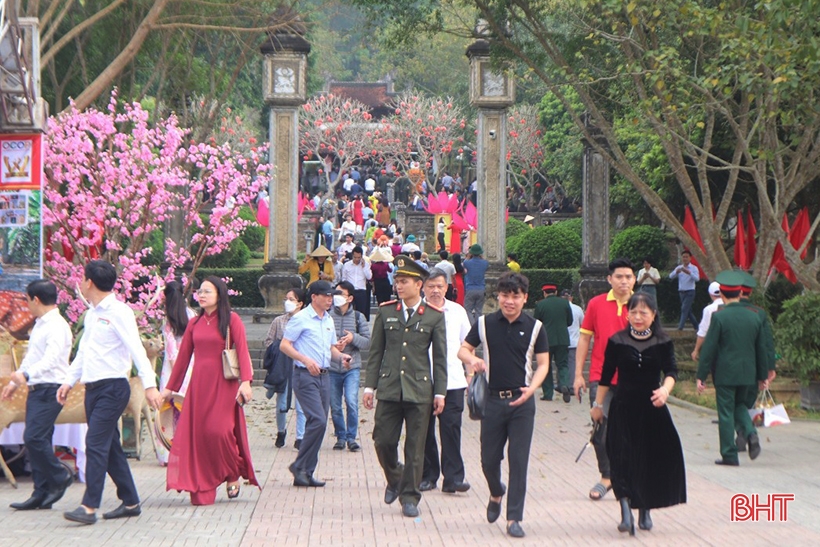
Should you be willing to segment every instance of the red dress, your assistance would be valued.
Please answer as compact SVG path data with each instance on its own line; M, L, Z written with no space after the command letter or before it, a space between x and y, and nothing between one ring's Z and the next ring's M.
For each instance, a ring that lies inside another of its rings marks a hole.
M167 490L189 491L194 505L208 505L214 502L215 490L221 483L245 478L253 485L258 485L251 460L244 409L235 402L240 381L224 379L221 354L226 341L219 332L216 313L191 319L184 334L173 371L166 387L174 392L180 388L193 353L196 362L175 431L167 469ZM230 322L230 336L232 345L236 348L240 365L240 376L243 381L252 379L252 368L243 323L237 314L232 312Z
M355 224L360 227L364 225L363 212L363 202L359 199L354 199L352 207L353 211L352 215Z
M453 276L453 285L457 293L456 296L456 303L463 306L464 304L464 299L465 295L464 292L463 273L459 272Z

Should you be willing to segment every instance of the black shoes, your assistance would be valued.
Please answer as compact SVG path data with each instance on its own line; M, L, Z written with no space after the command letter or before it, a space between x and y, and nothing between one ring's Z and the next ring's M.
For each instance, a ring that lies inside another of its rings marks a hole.
M103 514L103 519L109 520L113 519L139 516L141 513L141 508L139 504L134 507L128 508L125 503L123 503L114 510Z
M349 441L347 444L348 450L352 452L358 452L361 448L359 444L355 441Z
M564 403L570 403L571 399L571 394L569 388L565 386L561 388L562 397Z
M739 466L739 462L730 460L722 459L720 459L713 462L717 465L730 466Z
M293 446L294 446L294 449L299 450L301 446L302 439L296 439Z
M285 444L286 432L278 432L276 437L275 446L276 448L280 448L284 446Z
M428 491L436 489L436 483L433 481L424 480L420 483L419 487L419 491L424 492L424 491Z
M310 477L303 471L298 470L295 466L295 462L288 467L294 478L293 485L299 487L310 487Z
M455 493L457 492L462 493L466 492L470 490L471 486L468 482L464 481L448 485L442 485L442 493Z
M325 483L327 482L316 479L311 475L309 475L308 478L308 486L311 487L323 487L327 484Z
M334 450L342 450L345 448L346 444L344 440L340 439L338 440L337 440L333 447Z
M10 503L10 507L14 509L23 511L27 510L42 509L51 509L51 504L46 506L43 502L49 497L46 495L41 495L33 493L30 498L23 502Z
M87 513L83 507L79 505L79 507L72 511L68 512L64 512L64 518L71 521L89 525L96 523L97 520L96 513Z
M653 523L651 518L649 509L639 509L639 519L638 523L640 529L648 531L652 529Z
M751 434L748 438L748 453L751 460L756 459L759 455L761 451L761 448L758 435L756 434Z
M746 452L747 448L747 442L745 437L739 433L738 433L736 437L736 447L738 452Z
M417 505L409 502L402 504L402 512L403 516L407 517L412 518L418 517L420 513Z
M74 481L74 477L72 473L67 473L67 477L55 491L48 494L43 501L41 508L51 508L51 506L62 498L68 488Z
M618 526L619 533L628 531L631 536L635 536L635 527L629 499L627 498L622 498L619 500L621 511L621 515L622 519Z
M384 502L389 505L393 503L398 498L399 494L398 489L388 485L385 489L384 498Z
M493 523L499 518L501 510L501 501L496 502L491 500L488 502L486 514L488 522ZM506 492L506 486L502 483L503 490L502 497Z
M525 537L525 533L518 521L515 521L507 525L507 534L512 537L517 538L521 538Z

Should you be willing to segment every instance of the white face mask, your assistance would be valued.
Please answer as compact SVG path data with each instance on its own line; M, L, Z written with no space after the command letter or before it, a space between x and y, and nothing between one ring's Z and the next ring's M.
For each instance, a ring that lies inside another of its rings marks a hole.
M347 302L347 298L343 295L334 295L333 298L333 302L335 306L340 308L344 306Z
M284 303L284 309L286 313L291 313L296 310L297 306L297 303L293 301L289 300L285 300Z

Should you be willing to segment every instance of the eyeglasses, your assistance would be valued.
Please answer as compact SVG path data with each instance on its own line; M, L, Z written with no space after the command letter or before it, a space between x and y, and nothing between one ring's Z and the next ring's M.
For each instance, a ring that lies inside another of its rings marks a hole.
M215 292L210 290L205 290L201 289L197 291L197 292L198 295L202 295L215 294Z

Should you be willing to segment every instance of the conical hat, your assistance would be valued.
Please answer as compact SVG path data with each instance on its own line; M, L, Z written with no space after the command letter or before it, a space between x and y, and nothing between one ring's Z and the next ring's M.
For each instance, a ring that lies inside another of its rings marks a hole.
M320 245L310 253L310 256L315 258L322 257L332 257L334 254L323 245Z
M388 256L379 249L377 248L370 256L370 262L392 262L392 256Z
M157 436L161 443L166 449L170 450L172 444L176 426L180 416L184 402L184 396L177 394L173 394L169 401L163 403L158 413L155 422L155 429Z

